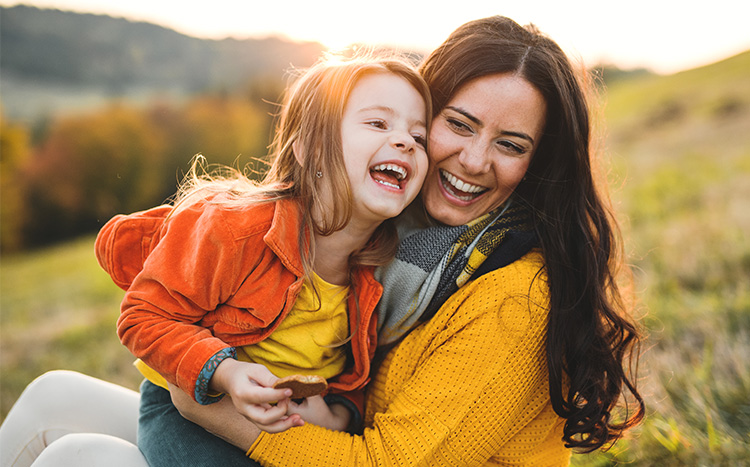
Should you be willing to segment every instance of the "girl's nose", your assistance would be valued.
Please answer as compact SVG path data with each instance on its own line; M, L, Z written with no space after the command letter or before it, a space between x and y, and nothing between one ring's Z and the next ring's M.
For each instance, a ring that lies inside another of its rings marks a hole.
M398 149L409 153L414 151L416 143L413 137L407 132L402 132L394 132L391 137L391 142L392 146Z

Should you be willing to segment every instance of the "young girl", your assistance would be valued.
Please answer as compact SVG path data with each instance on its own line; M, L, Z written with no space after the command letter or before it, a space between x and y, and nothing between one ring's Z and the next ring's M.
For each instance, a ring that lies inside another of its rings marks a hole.
M226 393L238 411L267 431L281 431L306 421L333 429L345 429L361 410L357 391L367 383L376 342L374 309L383 288L373 279L372 270L391 259L398 243L392 225L382 222L399 214L418 195L428 166L425 144L431 109L428 87L409 63L393 58L359 57L346 60L325 60L312 67L287 90L272 147L272 166L260 185L235 171L224 177L198 176L195 164L173 205L111 219L97 237L97 258L118 285L126 290L117 329L122 342L140 361L136 364L147 379L142 388L142 417L145 394L174 384L202 404L212 403ZM328 398L309 398L288 417L290 391L270 388L277 379L290 374L318 374L330 380Z

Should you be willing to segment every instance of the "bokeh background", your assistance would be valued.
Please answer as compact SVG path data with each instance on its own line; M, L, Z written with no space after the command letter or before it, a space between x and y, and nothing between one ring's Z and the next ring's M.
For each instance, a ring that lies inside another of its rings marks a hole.
M1 0L0 5L0 399L0 420L4 417L25 386L44 371L67 367L136 389L140 379L130 355L117 339L114 329L122 293L98 266L92 250L95 233L112 215L146 208L168 200L195 153L202 153L209 162L244 167L265 155L277 100L292 68L309 66L323 51L355 43L386 45L422 55L439 44L455 27L468 20L501 13L523 23L534 22L595 77L598 94L595 104L601 161L622 226L638 304L635 309L649 334L642 351L639 381L649 409L645 422L608 451L574 457L574 465L750 465L750 239L750 39L739 3L720 0L700 8L677 2L634 1L615 6L593 1L547 2L466 2L443 7L431 2L257 2L217 0L209 7L203 2L38 1L23 4Z

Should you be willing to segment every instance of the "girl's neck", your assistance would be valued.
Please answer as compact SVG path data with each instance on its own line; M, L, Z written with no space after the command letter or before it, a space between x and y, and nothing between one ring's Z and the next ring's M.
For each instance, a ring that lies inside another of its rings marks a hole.
M353 252L361 249L365 246L378 225L365 228L357 228L350 223L345 228L327 236L315 235L315 249L313 269L318 276L328 283L339 285L347 285L349 280L349 257Z

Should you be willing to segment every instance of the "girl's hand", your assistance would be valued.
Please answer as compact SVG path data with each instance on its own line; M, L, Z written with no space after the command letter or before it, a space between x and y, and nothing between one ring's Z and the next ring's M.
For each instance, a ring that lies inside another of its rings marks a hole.
M298 404L293 401L289 401L289 409L287 413L290 417L296 415L300 416L305 422L324 427L333 430L344 431L350 423L351 414L347 408L340 404L327 405L322 395L308 397Z
M230 396L232 402L238 413L254 423L262 430L273 433L283 431L293 426L300 426L304 424L299 415L287 415L289 401L292 391L288 389L275 389L271 387L278 378L262 365L238 361L234 359L226 359L220 363L211 379L210 390L225 393Z

